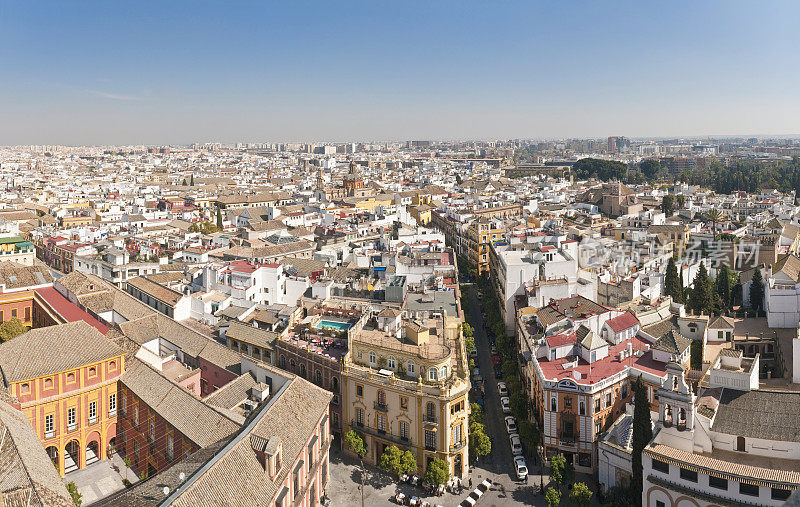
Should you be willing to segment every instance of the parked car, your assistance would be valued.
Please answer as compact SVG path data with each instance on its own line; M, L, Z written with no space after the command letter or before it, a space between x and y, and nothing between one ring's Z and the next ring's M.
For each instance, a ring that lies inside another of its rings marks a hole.
M508 395L508 390L505 383L501 381L497 383L497 387L499 395L502 397L507 397Z
M519 431L518 430L515 418L512 416L506 416L505 419L505 423L507 430L508 434L515 434Z
M493 356L498 355L498 351L494 345L492 345L491 348L491 353Z
M500 366L496 366L494 369L494 376L499 379L502 378L503 378L502 368Z
M525 461L521 456L514 457L515 470L517 479L522 480L526 478L528 474L528 470Z
M510 443L513 456L522 456L523 452L521 441L517 434L511 434L510 437Z
M478 354L478 353L477 349L473 348L470 352L469 354L470 358L474 358L473 359L477 358Z
M501 397L500 400L501 407L504 414L509 414L511 413L510 404L510 399L507 397Z

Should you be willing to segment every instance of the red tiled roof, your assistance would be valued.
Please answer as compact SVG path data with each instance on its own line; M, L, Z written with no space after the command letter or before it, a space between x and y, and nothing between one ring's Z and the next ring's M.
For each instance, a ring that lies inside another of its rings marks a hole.
M613 319L609 319L607 322L614 332L617 333L630 328L637 324L639 321L631 312L627 312Z
M576 336L574 332L559 334L546 337L546 340L550 348L555 347L576 343Z
M646 345L651 343L635 335L631 340L623 341L619 344L609 348L609 356L590 364L582 359L578 359L578 365L573 368L563 369L563 364L575 360L574 356L566 357L551 361L546 358L538 358L539 365L545 378L549 381L557 381L568 378L582 385L589 385L603 380L629 368L663 377L665 373L666 363L656 361L652 359L652 352L646 352L641 357L631 356L619 361L619 352L627 348L628 343L632 343L633 351L644 350ZM581 379L576 379L573 375L574 371L580 372Z
M75 322L81 320L86 322L94 327L104 335L110 330L107 326L100 322L87 312L82 309L68 300L63 296L53 287L42 287L34 291L54 310L63 318L68 322Z

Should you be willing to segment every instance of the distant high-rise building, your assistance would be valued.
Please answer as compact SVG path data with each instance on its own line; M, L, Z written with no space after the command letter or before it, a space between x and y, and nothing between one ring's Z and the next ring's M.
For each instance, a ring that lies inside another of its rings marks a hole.
M617 143L618 137L614 136L610 136L612 137L608 137L607 144L607 151L610 153L616 153L617 151Z

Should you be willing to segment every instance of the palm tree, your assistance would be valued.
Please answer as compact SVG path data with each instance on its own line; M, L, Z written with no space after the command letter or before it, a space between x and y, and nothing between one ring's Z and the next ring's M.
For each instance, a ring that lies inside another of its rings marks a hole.
M723 217L723 213L717 208L713 208L706 213L706 218L712 222L712 233L716 234L716 223L720 221Z

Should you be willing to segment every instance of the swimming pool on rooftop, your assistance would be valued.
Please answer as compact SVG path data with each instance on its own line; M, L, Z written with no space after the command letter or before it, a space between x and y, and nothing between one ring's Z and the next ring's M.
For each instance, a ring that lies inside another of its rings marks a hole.
M328 320L322 319L316 326L316 328L321 329L331 329L339 331L345 331L352 327L352 324L348 322L344 322Z

